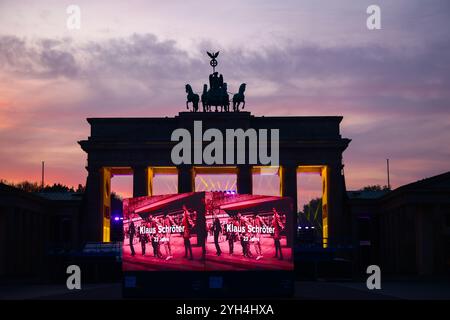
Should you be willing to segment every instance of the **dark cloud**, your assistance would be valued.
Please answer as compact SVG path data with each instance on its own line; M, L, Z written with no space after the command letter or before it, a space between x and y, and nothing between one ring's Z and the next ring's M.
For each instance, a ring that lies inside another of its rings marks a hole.
M70 41L66 40L53 40L45 39L34 41L30 41L12 36L2 36L0 39L0 66L2 70L17 76L32 78L55 78L60 76L72 78L77 74L79 67L73 54L77 49L70 47Z
M401 109L404 105L412 108L426 98L428 108L443 109L448 107L450 80L450 41L430 44L421 48L386 48L378 46L321 47L313 44L295 45L262 49L257 51L247 51L235 47L221 52L220 67L226 78L235 82L228 85L235 88L243 81L249 82L247 95L252 96L252 81L256 86L260 80L275 86L273 97L314 97L324 99L344 99L349 97L368 100L368 105L386 106L392 103ZM129 37L87 43L76 46L69 40L49 40L27 41L16 37L4 36L0 38L0 65L3 70L22 77L55 78L60 76L87 83L105 99L129 98L140 99L139 95L156 98L166 103L175 101L159 96L156 92L167 94L169 91L180 90L186 82L192 82L198 91L206 80L209 69L207 58L194 58L185 51L178 49L174 41L159 41L156 36L150 34L140 35L136 34ZM204 48L198 48L195 56L203 55Z
M450 140L449 133L450 93L450 41L424 43L417 47L389 47L362 45L325 47L314 44L287 44L282 47L268 47L258 50L246 50L242 48L229 48L221 51L219 58L219 70L223 73L231 91L235 91L241 82L247 82L247 99L249 107L255 114L291 114L344 115L344 133L354 140L346 157L360 175L364 174L357 162L362 161L369 163L378 155L383 159L388 153L405 162L413 160L435 163L436 158L442 165L449 156L448 147L438 140ZM18 79L32 79L52 82L59 89L65 85L78 85L83 91L82 96L62 101L56 98L33 108L23 121L28 120L29 131L47 127L72 129L74 134L60 138L72 145L86 126L84 120L87 116L157 116L174 114L183 109L185 98L184 85L189 82L199 92L211 69L204 51L210 47L205 43L194 52L179 49L175 41L162 41L152 34L135 34L128 37L116 38L97 42L75 43L69 39L23 39L12 36L0 36L0 73ZM34 138L28 152L34 152L39 142ZM52 86L47 86L47 96L52 97ZM2 139L1 147L8 147L8 141ZM32 100L24 90L23 97ZM12 127L4 130L17 130Z

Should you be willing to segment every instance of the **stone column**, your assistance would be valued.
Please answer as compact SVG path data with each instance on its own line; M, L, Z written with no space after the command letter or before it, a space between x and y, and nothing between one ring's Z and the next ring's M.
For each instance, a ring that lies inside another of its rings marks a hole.
M194 179L195 179L194 175L194 171L192 167L192 166L183 165L178 167L178 193L192 192L195 191L194 188Z
M291 237L288 238L288 245L292 245L297 231L297 211L298 213L297 206L297 166L293 165L285 165L287 166L282 166L280 179L281 185L281 196L286 197L290 197L292 200L292 213L293 217L291 218L292 223L286 223L286 227L290 227L291 231Z
M238 166L237 179L237 192L240 194L252 194L252 166L248 165L244 165L242 166Z
M93 241L98 242L102 241L103 229L102 190L102 176L100 167L89 167L85 193L86 201L86 205L82 213L82 229L83 239L86 241Z
M298 211L297 206L297 166L293 165L286 165L281 167L281 178L280 176L281 184L281 196L288 197L292 198L293 202L293 211L295 215L296 220L296 215Z
M341 172L342 166L341 164L335 164L333 165L328 165L328 208L328 243L333 246L340 244L350 244L351 240L351 221L349 216L344 213L344 180Z
M149 194L149 170L148 166L135 166L131 169L133 169L133 197L148 196Z

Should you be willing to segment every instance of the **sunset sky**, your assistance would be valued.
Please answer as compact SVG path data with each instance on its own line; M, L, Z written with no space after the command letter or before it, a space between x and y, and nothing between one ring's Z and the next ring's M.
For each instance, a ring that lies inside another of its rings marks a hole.
M185 109L184 85L189 82L198 93L210 72L209 60L204 51L220 51L218 71L224 74L230 92L236 92L241 82L247 82L246 98L248 110L258 116L293 115L343 115L342 135L353 140L344 155L347 189L355 189L370 184L386 184L385 158L391 159L391 182L394 187L450 170L450 1L397 0L287 1L94 1L0 1L0 178L17 182L23 180L39 181L41 161L46 161L46 183L60 182L70 185L85 184L86 156L76 142L90 135L86 117L127 117L172 116ZM381 6L382 30L371 31L366 28L367 8L371 3ZM66 7L76 3L81 9L81 30L68 30Z

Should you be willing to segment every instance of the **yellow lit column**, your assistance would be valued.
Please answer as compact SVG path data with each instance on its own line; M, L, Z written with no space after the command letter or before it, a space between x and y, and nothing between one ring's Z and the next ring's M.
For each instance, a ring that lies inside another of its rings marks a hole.
M328 245L329 232L328 209L328 203L329 185L328 180L329 182L329 171L327 166L323 166L321 169L322 183L322 227L323 233L322 231L323 239L323 246L325 249Z
M298 172L303 173L309 172L310 173L318 173L321 175L322 187L322 229L323 247L326 248L329 242L330 227L329 214L330 210L329 205L330 203L329 198L330 182L329 184L330 178L330 173L329 166L323 165L309 165L305 166L298 166Z
M111 172L109 168L103 167L100 170L100 177L101 183L100 188L101 188L100 192L101 196L101 208L103 220L103 231L102 242L110 242L110 227L111 205Z

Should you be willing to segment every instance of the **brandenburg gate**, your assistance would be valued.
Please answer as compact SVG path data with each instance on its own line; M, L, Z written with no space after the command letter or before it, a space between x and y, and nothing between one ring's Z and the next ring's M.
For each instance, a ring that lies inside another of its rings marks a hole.
M233 164L174 164L171 154L173 148L178 142L172 140L172 135L175 130L182 128L195 135L195 122L201 121L203 130L213 129L225 136L227 130L231 129L278 130L278 144L279 158L277 166L271 168L279 178L279 195L292 197L294 205L294 212L297 212L297 174L303 172L320 172L322 183L322 230L325 246L342 243L351 233L351 220L344 208L345 182L343 173L342 154L351 141L342 137L340 133L341 116L254 116L250 112L239 110L240 105L245 106L244 94L247 84L241 84L238 92L232 98L228 96L228 89L222 75L215 71L218 53L208 53L214 71L209 77L209 87L205 84L201 96L195 93L190 85L186 85L187 100L186 107L192 104L191 112L181 112L173 117L149 118L89 118L90 136L85 140L79 141L80 146L87 154L87 177L85 202L82 216L83 236L84 241L110 241L111 199L111 176L126 174L133 176L133 197L153 195L153 176L159 173L176 175L177 179L178 193L195 191L195 177L199 174L235 174L237 192L241 194L253 194L252 177L268 165L259 161ZM247 156L252 151L247 143L244 150ZM190 155L196 153L194 142ZM199 103L202 103L203 110L199 111Z
M279 163L277 173L280 177L280 195L292 197L297 204L297 172L320 172L322 177L323 197L323 236L331 243L342 240L350 232L349 219L344 213L343 203L345 188L342 160L342 154L351 140L340 136L340 125L342 118L338 116L322 117L256 117L247 112L181 112L178 116L161 118L92 118L86 119L91 127L91 133L87 140L79 141L80 146L87 154L87 164L86 205L83 213L84 239L92 241L109 241L110 223L110 201L111 179L112 175L129 174L133 176L133 197L152 195L152 178L155 173L168 172L178 175L178 193L195 191L195 175L201 172L237 174L237 193L252 194L252 176L262 165L187 165L174 165L171 158L171 151L177 142L171 141L171 133L178 128L185 128L193 134L194 121L202 121L204 129L213 128L223 131L227 129L250 128L279 129Z

